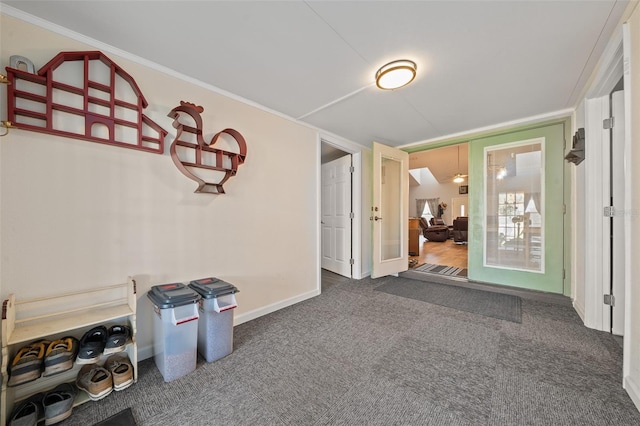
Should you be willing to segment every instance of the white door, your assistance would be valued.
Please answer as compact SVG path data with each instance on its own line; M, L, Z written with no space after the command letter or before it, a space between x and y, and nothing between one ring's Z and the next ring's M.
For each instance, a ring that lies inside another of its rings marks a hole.
M391 147L373 142L373 205L371 209L373 244L372 278L395 274L408 270L408 229L409 209L408 196L409 186L408 153Z
M625 287L625 220L624 216L625 206L624 148L625 140L624 91L617 91L612 94L611 102L612 114L614 118L614 125L612 130L611 153L611 159L612 163L611 176L612 181L611 192L615 213L612 219L612 248L611 277L612 281L611 290L614 297L614 304L611 317L612 322L611 327L612 334L623 335L624 331Z
M351 155L347 155L338 159L322 165L321 171L322 175L321 223L322 247L322 254L321 267L332 272L348 277L352 277L351 264L351 210L352 189L351 184Z

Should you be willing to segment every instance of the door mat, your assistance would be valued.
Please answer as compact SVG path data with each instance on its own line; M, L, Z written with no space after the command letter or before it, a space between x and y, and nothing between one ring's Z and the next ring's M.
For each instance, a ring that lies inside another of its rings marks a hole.
M462 277L467 277L467 269L457 267L440 265L430 264L424 264L412 269L416 271L432 273L435 273L440 275Z
M128 408L100 422L95 424L94 426L136 426L135 418L133 416L131 408Z
M433 283L405 278L396 278L374 289L375 290L398 296L444 306L462 311L474 313L481 315L518 323L522 322L521 303L521 298L516 296L450 285Z

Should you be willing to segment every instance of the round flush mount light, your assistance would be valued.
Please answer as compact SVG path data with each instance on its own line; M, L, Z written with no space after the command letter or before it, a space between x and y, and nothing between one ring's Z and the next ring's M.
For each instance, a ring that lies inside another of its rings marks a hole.
M406 85L413 81L416 75L416 71L417 67L414 61L406 60L396 60L381 67L376 74L376 84L380 89L387 90L397 89Z

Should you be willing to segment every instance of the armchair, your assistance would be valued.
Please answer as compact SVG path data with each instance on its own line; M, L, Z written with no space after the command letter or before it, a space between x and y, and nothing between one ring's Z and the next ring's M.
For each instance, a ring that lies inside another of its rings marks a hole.
M459 244L463 244L468 242L468 217L457 217L453 222L453 234L454 242Z
M449 237L449 228L445 225L441 225L429 226L425 218L421 217L419 220L419 224L422 230L424 237L430 241L441 242L445 242Z

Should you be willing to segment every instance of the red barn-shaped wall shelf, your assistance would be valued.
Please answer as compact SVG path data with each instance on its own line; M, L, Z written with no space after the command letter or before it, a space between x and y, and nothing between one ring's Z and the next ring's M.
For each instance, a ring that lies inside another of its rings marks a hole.
M16 128L102 143L156 153L163 153L166 131L141 112L148 104L134 79L119 66L100 51L83 51L79 52L60 52L35 74L22 69L6 67L7 77L11 83L8 87L8 118Z

